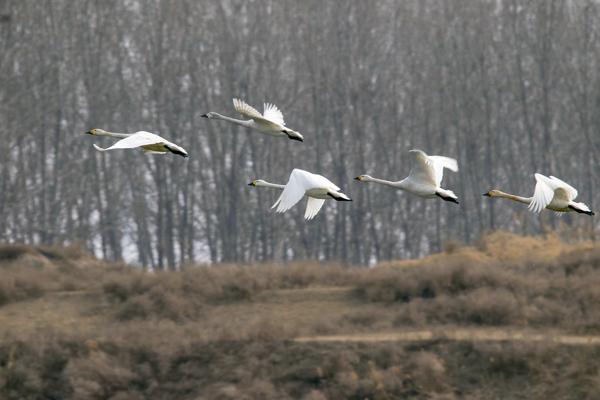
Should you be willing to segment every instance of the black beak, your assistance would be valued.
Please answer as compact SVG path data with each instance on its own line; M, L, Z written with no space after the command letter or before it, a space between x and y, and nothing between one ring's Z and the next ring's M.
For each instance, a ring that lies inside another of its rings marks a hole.
M298 141L303 142L303 139L298 137L296 137L288 136L289 139Z
M203 114L202 116L201 114L201 117L206 118L208 118L208 115L207 114Z
M254 186L254 184L255 183L252 182L248 183L248 186Z
M355 180L360 180L360 177L358 176L353 179Z
M486 193L485 193L481 196L490 197L491 197L489 193L490 192Z
M92 135L92 134L91 130L86 131L84 134L87 134Z

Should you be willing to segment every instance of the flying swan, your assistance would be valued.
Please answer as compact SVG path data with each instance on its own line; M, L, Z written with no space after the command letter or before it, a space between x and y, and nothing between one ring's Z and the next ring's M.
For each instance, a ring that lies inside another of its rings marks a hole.
M108 132L102 129L92 129L84 133L96 136L108 136L110 137L123 138L113 145L107 148L102 148L93 143L93 145L96 150L104 152L104 151L118 149L128 149L141 147L144 152L155 154L163 154L170 152L184 157L188 157L188 154L185 149L165 139L158 135L144 131L140 131L132 134Z
M364 182L374 182L394 187L425 198L430 198L439 197L444 200L458 204L458 197L450 190L444 189L440 187L443 176L443 169L446 168L454 172L458 171L457 161L452 158L441 156L429 156L421 150L411 150L409 151L414 157L413 165L408 177L400 181L395 182L374 178L368 175L362 175L355 177L356 180Z
M308 199L304 219L309 220L314 218L322 207L326 199L333 199L339 201L352 201L349 197L340 191L340 188L323 176L315 174L299 169L294 169L291 173L288 183L284 185L270 183L260 179L254 180L248 185L258 187L268 187L283 190L280 196L271 208L277 207L276 212L283 213L292 207L306 195Z
M523 203L528 205L529 210L539 214L544 208L558 212L574 212L590 215L595 215L587 205L581 202L573 202L578 194L577 190L565 182L553 176L547 177L539 173L535 173L536 184L533 197L523 197L506 193L499 190L491 190L483 194L483 196L504 198Z
M286 127L281 111L273 104L265 103L263 114L243 101L234 98L233 103L235 110L249 120L242 120L229 117L213 112L205 113L202 117L210 119L219 119L227 121L249 128L256 130L264 134L279 137L286 137L292 140L297 140L302 142L304 139L300 133Z

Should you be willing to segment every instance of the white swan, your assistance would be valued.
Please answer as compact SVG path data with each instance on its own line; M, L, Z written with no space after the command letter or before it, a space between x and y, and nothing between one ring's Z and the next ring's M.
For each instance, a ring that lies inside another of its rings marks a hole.
M565 182L553 176L547 177L541 174L535 173L536 184L533 197L525 197L509 194L495 189L483 194L483 196L504 198L519 202L524 204L528 204L528 208L532 211L537 213L541 212L544 208L554 211L561 212L568 212L572 211L589 215L595 215L586 204L572 201L578 196L577 190Z
M447 168L454 172L458 171L457 161L451 158L440 156L429 156L421 150L410 150L409 153L413 154L414 158L413 165L408 177L400 181L395 182L374 178L368 175L361 175L356 177L355 180L366 182L374 182L390 186L427 198L439 197L446 201L454 202L458 204L458 197L450 190L444 189L440 187L443 176L443 169Z
M306 196L308 199L304 217L307 221L314 218L322 207L326 199L333 199L339 201L352 201L349 197L340 191L340 188L323 176L315 174L299 169L294 169L291 174L287 184L283 185L270 183L260 179L251 181L249 186L277 188L284 191L271 208L277 207L276 211L280 213L285 212Z
M304 139L300 133L286 127L281 111L275 105L268 103L264 103L264 110L263 114L243 101L233 98L234 109L249 120L242 120L224 116L215 112L208 112L201 117L212 119L219 119L231 122L272 136L287 137L292 140L297 140L302 142Z
M109 132L102 129L92 129L84 133L96 136L106 136L120 138L124 138L108 148L102 148L93 143L95 149L102 152L107 150L136 148L141 147L145 153L162 154L169 152L185 157L189 157L185 149L165 139L158 135L144 131L140 131L133 134Z

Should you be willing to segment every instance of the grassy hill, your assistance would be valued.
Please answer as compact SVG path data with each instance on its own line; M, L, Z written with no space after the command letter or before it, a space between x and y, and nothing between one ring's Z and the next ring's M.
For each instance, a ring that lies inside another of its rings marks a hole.
M0 246L0 398L13 399L360 399L425 398L429 399L532 398L575 399L595 398L600 391L600 371L596 365L600 350L600 246L592 243L567 244L554 237L540 239L497 233L484 237L474 247L448 246L447 252L420 259L385 263L369 270L316 263L295 263L283 265L188 267L181 272L145 273L124 265L103 263L77 248Z

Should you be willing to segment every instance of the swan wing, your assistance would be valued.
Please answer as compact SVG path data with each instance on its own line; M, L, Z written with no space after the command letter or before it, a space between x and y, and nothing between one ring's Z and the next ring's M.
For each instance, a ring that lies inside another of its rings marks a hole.
M556 187L555 191L560 189L565 192L566 197L567 201L570 201L575 199L578 195L578 191L573 187L560 179L553 176L550 176L550 180L555 183Z
M433 164L434 171L434 175L436 186L440 186L441 182L443 178L443 169L446 168L454 172L458 172L458 165L457 160L449 157L441 156L428 156L428 160Z
M171 143L163 138L149 132L142 131L135 133L128 137L120 140L111 146L99 151L104 151L116 149L124 149L135 148L157 144L166 144ZM98 146L94 146L97 150L102 149Z
M528 207L532 211L538 213L542 211L551 202L555 195L555 191L551 179L536 172L535 176L536 180L536 184L532 200Z
M260 112L243 101L238 99L233 99L234 109L235 107L236 111L246 118L249 118L253 120L257 123L267 127L269 129L275 130L280 129L280 124L264 117Z
M314 218L320 210L325 202L325 199L319 199L311 197L308 197L308 199L305 213L304 217L306 220L310 220Z
M278 124L282 126L285 126L285 124L282 112L275 105L271 103L264 103L264 108L263 117L266 119Z
M413 155L414 159L411 170L407 179L414 181L416 183L422 183L429 184L437 186L439 185L436 181L436 174L435 167L433 162L429 160L429 156L424 152L420 150L413 149L408 151ZM440 179L441 182L441 176Z
M289 179L277 201L273 204L272 208L277 207L276 211L279 213L285 212L299 202L305 194L307 190L311 188L310 180L305 171L294 169L290 175Z
M308 190L315 189L327 189L337 191L341 189L326 178L320 175L314 174L304 170L298 169L294 169L290 175L289 181L285 186L279 198L272 207L273 208L277 207L277 212L285 212L301 200Z

